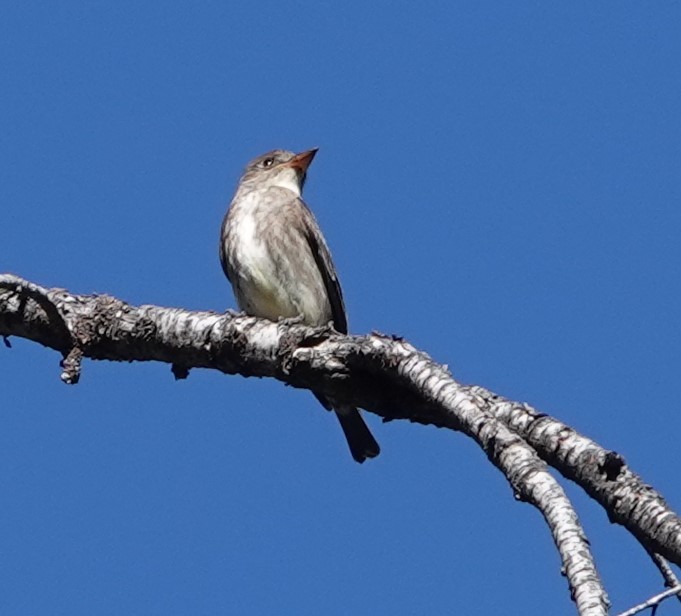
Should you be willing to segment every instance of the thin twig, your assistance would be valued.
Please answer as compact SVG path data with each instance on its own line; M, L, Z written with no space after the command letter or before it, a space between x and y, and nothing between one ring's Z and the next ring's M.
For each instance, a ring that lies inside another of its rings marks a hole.
M660 571L665 581L665 587L670 588L681 586L681 582L672 569L666 559L662 556L649 550L646 550L651 558ZM681 602L681 594L676 595L678 601Z
M681 585L680 585L657 595L651 598L647 601L636 606L625 612L620 613L618 616L632 616L643 611L644 610L650 608L655 608L664 600L670 597L681 593Z

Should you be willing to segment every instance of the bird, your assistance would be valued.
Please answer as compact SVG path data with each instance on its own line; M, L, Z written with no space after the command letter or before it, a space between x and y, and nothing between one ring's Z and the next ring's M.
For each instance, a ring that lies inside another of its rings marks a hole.
M347 318L342 292L329 249L315 217L301 197L308 168L319 148L315 148L299 153L278 149L261 155L249 162L242 175L221 227L219 247L221 265L234 293L239 309L248 315L276 321L283 319L298 319L307 326L325 326L332 324L335 330L343 334L348 332ZM329 399L318 392L312 392L324 407L335 412L354 460L360 463L379 454L380 448L356 407Z

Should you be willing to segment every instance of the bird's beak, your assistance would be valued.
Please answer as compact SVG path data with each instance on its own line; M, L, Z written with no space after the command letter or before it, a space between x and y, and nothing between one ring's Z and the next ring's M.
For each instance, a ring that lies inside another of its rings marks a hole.
M319 148L313 148L313 149L297 154L289 161L283 165L298 169L304 174L311 163L315 155Z

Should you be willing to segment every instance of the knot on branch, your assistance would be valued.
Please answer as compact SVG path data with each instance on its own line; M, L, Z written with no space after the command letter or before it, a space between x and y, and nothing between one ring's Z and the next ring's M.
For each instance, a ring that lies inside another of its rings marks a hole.
M625 461L621 455L614 451L608 451L605 455L603 460L599 466L600 471L603 473L608 481L615 481L619 476L622 470L626 465Z

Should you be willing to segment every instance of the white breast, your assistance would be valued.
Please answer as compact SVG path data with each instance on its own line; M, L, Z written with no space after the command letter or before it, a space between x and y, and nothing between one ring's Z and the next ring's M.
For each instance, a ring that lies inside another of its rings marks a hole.
M281 317L297 317L298 312L292 302L286 287L278 277L275 265L263 239L259 235L255 217L252 213L252 208L258 195L254 195L240 205L243 214L239 220L239 225L233 239L238 257L237 278L234 282L234 291L240 308L249 314L275 320Z
M313 325L324 325L331 319L331 309L322 277L312 253L302 255L300 251L310 251L309 246L300 235L300 244L295 243L295 232L284 242L280 241L268 247L263 237L265 231L289 233L293 230L284 226L279 219L280 200L259 191L253 191L239 199L238 227L230 234L231 253L237 262L233 264L233 287L240 308L249 314L274 320L302 315L306 323Z

